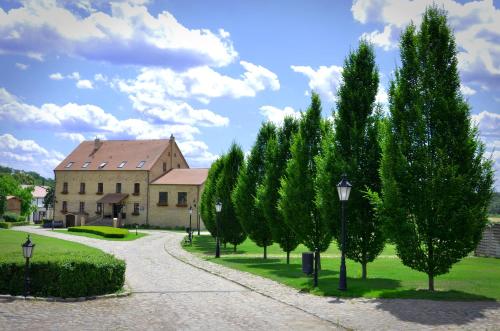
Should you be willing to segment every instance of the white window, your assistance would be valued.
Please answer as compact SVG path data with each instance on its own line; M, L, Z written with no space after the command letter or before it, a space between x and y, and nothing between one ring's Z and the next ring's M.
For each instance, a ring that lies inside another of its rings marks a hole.
M87 162L89 161L85 162L82 166L82 168L87 168L90 164L92 162Z
M108 162L103 162L99 165L99 169L101 169L105 167L107 163Z
M146 161L140 161L138 165L137 164L137 168L142 168L144 165Z
M74 163L75 162L70 162L64 167L66 168L70 168Z
M118 168L123 168L127 162L128 161L122 161L118 166Z

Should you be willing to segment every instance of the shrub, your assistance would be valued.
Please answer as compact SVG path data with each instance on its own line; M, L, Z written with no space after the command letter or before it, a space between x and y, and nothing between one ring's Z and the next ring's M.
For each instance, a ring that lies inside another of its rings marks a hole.
M123 229L104 226L78 226L76 227L72 227L68 228L68 231L73 232L83 232L90 233L103 236L103 237L110 238L123 238L129 233L127 229Z
M3 215L3 218L5 222L17 222L20 217L19 215L14 213L8 212ZM23 219L24 221L24 218Z
M25 222L26 221L26 217L24 216L20 216L17 218L17 222Z
M12 225L12 223L8 222L0 222L0 228L9 229Z
M21 226L30 225L30 222L28 221L20 221L18 222L12 223L8 223L11 224L13 226Z
M60 256L54 256L46 257L40 260L33 259L30 268L30 294L34 296L79 297L98 295L115 292L121 289L124 283L126 266L124 260L119 260L108 254L104 254L99 256L86 254L79 255L74 253ZM24 261L16 257L9 256L0 258L0 293L15 295L22 295L24 288Z

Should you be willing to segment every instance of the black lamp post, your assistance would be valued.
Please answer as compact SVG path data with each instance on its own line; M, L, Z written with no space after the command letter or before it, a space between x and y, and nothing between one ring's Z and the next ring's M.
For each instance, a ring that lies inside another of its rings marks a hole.
M352 186L347 179L346 174L343 174L341 181L337 184L337 188L339 199L341 202L342 219L341 234L341 250L342 248L341 257L341 261L339 283L339 290L346 291L347 287L345 258L346 232L345 209L345 205L349 197L350 191Z
M197 234L200 235L200 222L199 211L197 207L196 201L194 198L193 203L195 209L196 207L196 218L197 230Z
M138 231L137 233L138 228L138 224L136 222L135 227L135 231L136 237L138 235Z
M188 236L190 244L192 243L192 227L191 229L192 223L192 206L190 206L188 210L189 212L189 231Z
M23 251L23 255L26 260L25 269L25 278L24 295L25 297L29 295L29 287L30 283L29 272L29 260L32 256L35 245L31 242L30 237L28 234L27 240L22 246Z
M219 200L215 205L217 217L216 218L216 253L215 257L218 258L220 257L220 248L219 229L219 221L220 215L219 217L222 208L222 204Z

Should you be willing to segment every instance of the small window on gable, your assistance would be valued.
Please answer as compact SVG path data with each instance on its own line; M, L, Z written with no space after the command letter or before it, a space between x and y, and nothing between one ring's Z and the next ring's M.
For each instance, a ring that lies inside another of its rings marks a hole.
M118 166L118 168L123 168L127 162L128 161L122 161Z
M104 168L107 164L107 162L102 162L99 166L98 168L100 169Z
M174 153L174 157L176 157L176 153Z
M86 162L82 165L82 168L88 168L88 166L89 166L91 162L88 161Z
M140 161L138 165L137 164L137 168L142 168L144 165L146 161Z
M70 168L74 163L75 162L70 162L64 167L66 168Z

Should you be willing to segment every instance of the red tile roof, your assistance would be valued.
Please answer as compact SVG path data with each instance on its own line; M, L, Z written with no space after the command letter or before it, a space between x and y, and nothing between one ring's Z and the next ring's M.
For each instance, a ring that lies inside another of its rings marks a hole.
M96 149L96 141L84 141L55 168L56 171L79 170L149 170L169 145L169 139L160 139L156 140L106 140L97 142L99 148ZM145 161L144 165L140 168L137 167L141 161ZM127 162L120 168L118 167L123 161ZM105 166L101 168L99 166L105 162ZM85 162L90 162L86 167L82 167L87 163Z
M154 185L156 184L158 185L162 184L171 185L200 185L204 183L207 177L209 169L205 168L193 168L189 169L173 169L151 183Z

